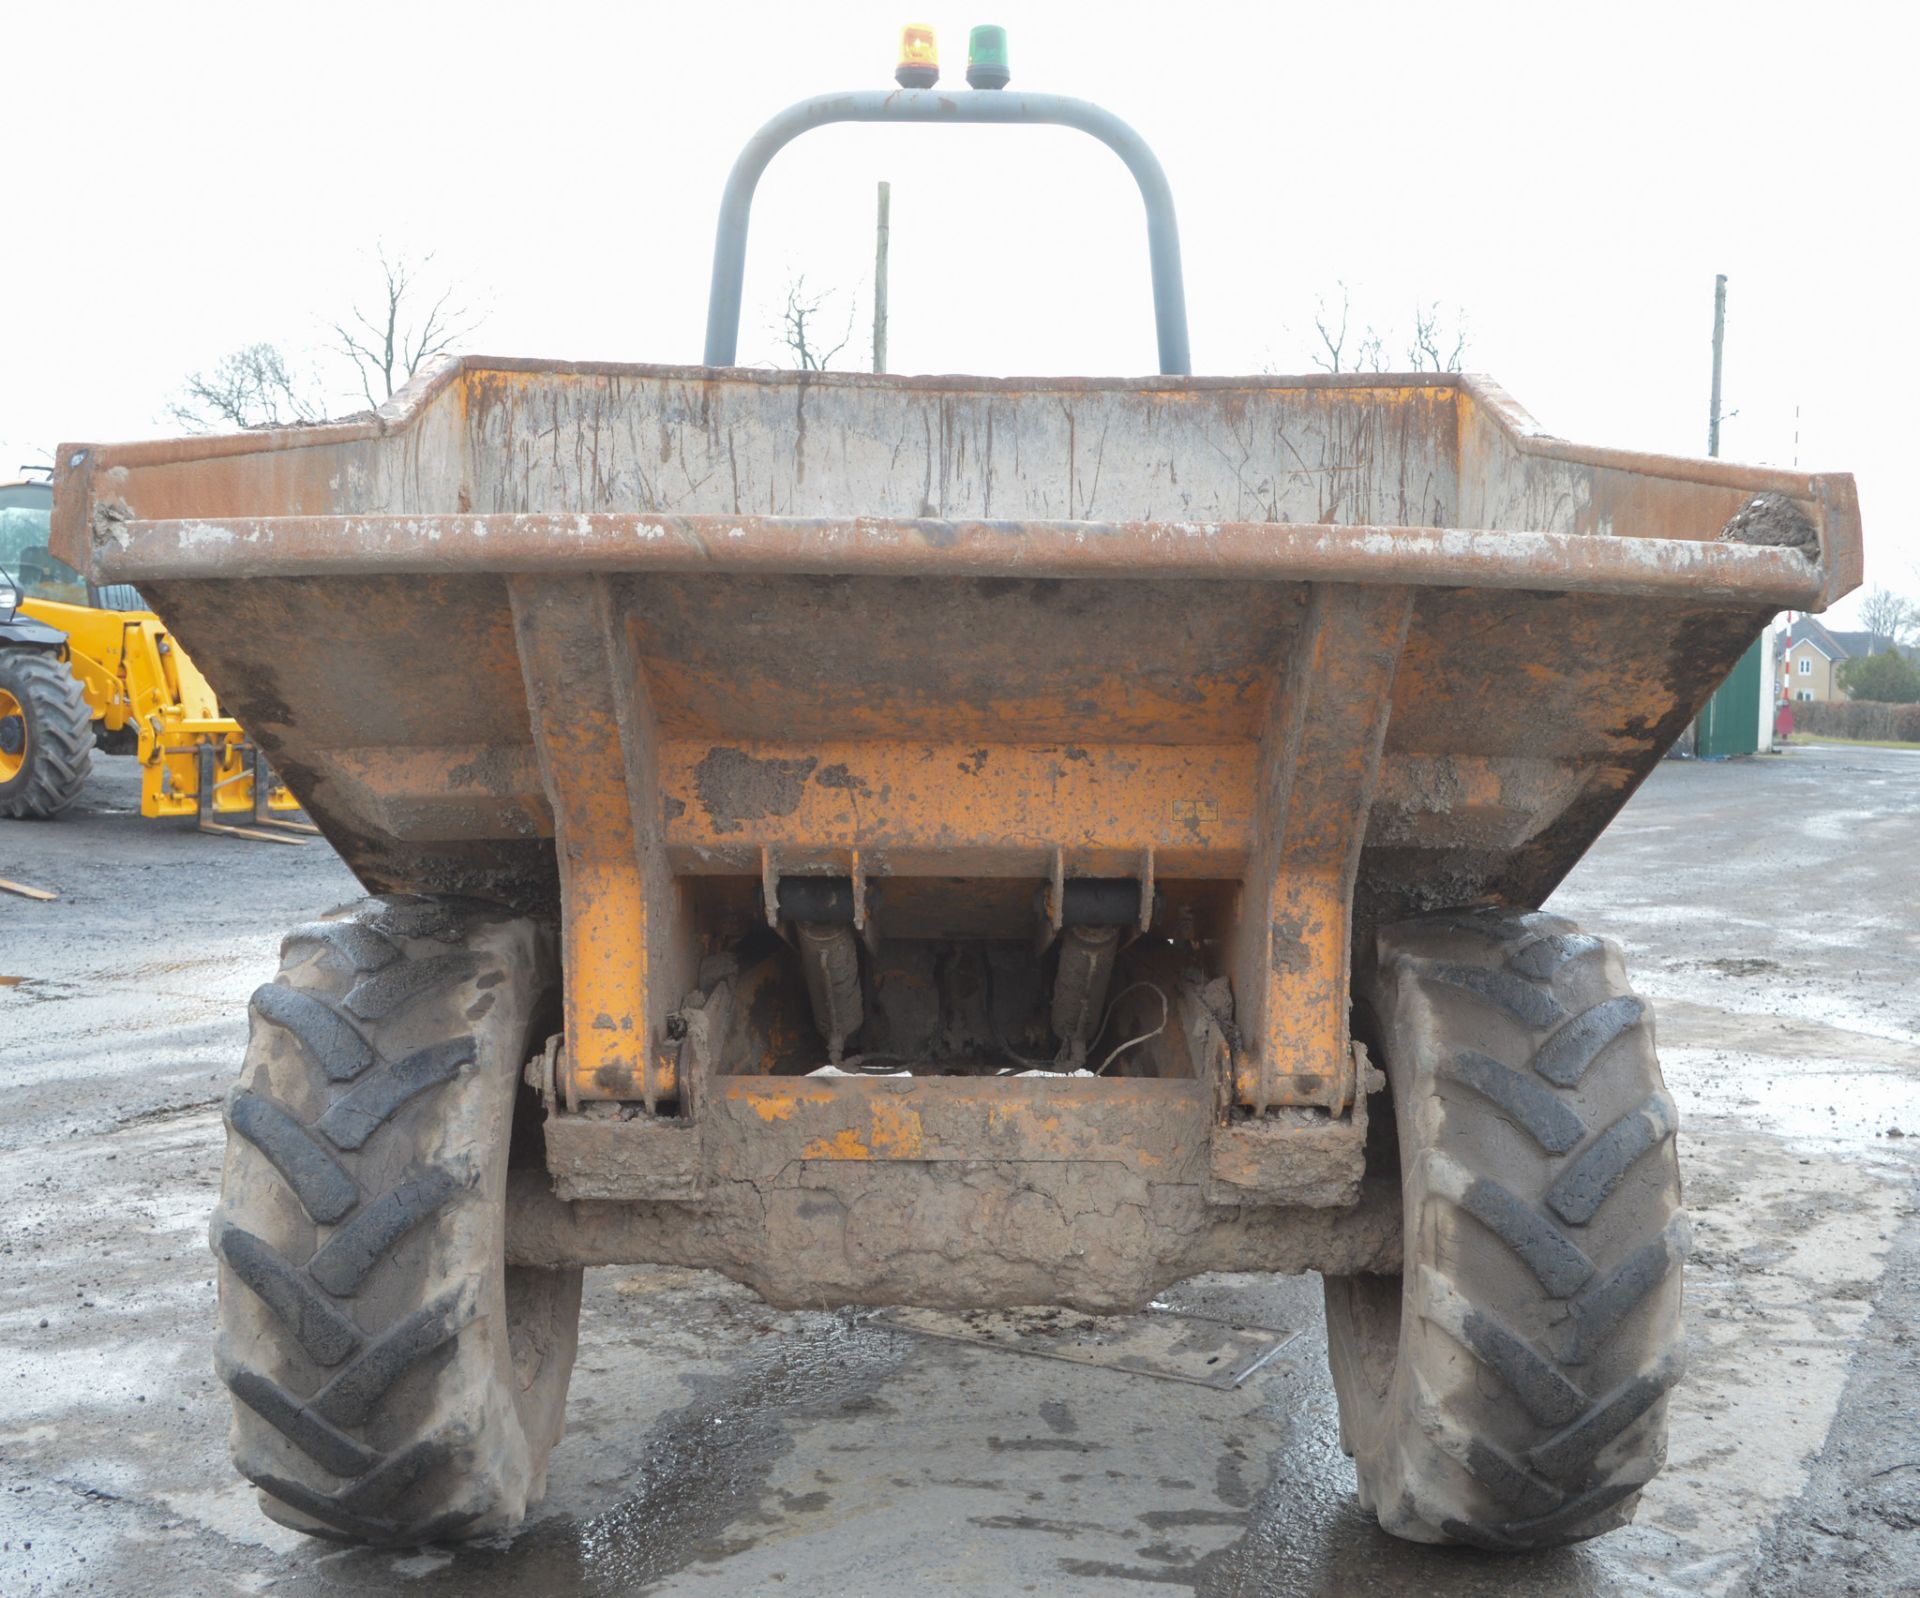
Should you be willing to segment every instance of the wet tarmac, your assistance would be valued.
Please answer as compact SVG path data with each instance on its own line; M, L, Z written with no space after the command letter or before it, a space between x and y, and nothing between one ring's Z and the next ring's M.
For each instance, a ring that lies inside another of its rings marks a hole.
M313 1543L264 1521L226 1463L226 1397L210 1370L214 1272L203 1239L219 1171L219 1103L238 1066L246 993L272 971L281 930L356 891L326 848L252 846L138 818L131 762L104 759L79 812L51 826L0 821L0 875L59 891L51 906L0 896L0 1593L541 1595L962 1593L1291 1595L1920 1594L1920 1349L1910 1331L1920 1291L1915 1151L1920 1130L1920 754L1802 748L1769 760L1664 766L1561 891L1553 907L1624 942L1639 990L1657 1002L1662 1059L1683 1115L1682 1156L1696 1240L1687 1281L1691 1374L1674 1398L1670 1460L1631 1528L1576 1549L1519 1559L1394 1543L1358 1512L1337 1437L1315 1281L1215 1275L1180 1285L1141 1334L1167 1357L1153 1374L1021 1351L1018 1338L941 1334L883 1314L776 1312L718 1278L673 1269L592 1272L566 1438L554 1458L549 1498L509 1544L376 1555ZM1200 1327L1243 1327L1260 1363L1238 1386L1209 1385L1178 1366Z

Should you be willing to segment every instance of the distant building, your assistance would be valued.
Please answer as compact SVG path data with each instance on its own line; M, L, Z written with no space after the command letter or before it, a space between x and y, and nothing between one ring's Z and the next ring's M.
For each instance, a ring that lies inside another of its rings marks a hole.
M1865 631L1831 631L1814 617L1797 614L1791 625L1789 646L1787 628L1775 637L1778 677L1784 697L1801 702L1836 702L1848 698L1838 679L1838 667L1845 661L1874 653L1875 636ZM1920 650L1912 646L1898 646L1899 654L1920 665Z

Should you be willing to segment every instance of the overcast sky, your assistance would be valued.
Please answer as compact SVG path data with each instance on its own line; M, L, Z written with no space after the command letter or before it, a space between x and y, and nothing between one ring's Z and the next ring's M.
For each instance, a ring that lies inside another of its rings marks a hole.
M1372 321L1400 356L1417 302L1465 313L1468 367L1493 375L1549 429L1585 443L1705 453L1713 274L1730 276L1723 455L1857 474L1867 531L1868 578L1920 596L1920 519L1912 510L1919 170L1912 13L1894 5L1223 4L995 0L992 10L936 5L654 4L85 4L68 2L14 27L1 155L13 235L1 253L7 380L0 388L0 469L49 458L56 441L162 435L165 404L185 374L248 342L271 340L317 370L341 411L356 398L325 358L326 324L375 289L374 247L423 256L485 317L463 347L488 354L673 362L699 360L717 197L738 147L773 111L812 92L889 85L901 21L939 28L946 86L961 86L969 24L1008 26L1015 86L1093 98L1135 124L1161 155L1178 202L1197 372L1310 371L1315 303L1349 285L1355 326ZM1069 130L838 127L806 135L768 170L754 214L740 359L776 360L775 318L791 274L838 293L825 314L854 334L837 365L867 364L875 180L892 182L891 365L896 370L1002 374L1147 373L1155 365L1143 226L1131 178L1101 146Z

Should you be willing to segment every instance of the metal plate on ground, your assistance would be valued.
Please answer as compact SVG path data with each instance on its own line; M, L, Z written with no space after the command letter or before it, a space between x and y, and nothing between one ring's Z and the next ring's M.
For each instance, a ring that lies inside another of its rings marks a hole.
M1053 1307L959 1312L896 1307L873 1315L871 1322L923 1335L1158 1378L1188 1382L1224 1390L1235 1388L1273 1359L1299 1331L1255 1326L1169 1311L1153 1311L1131 1316L1095 1316Z

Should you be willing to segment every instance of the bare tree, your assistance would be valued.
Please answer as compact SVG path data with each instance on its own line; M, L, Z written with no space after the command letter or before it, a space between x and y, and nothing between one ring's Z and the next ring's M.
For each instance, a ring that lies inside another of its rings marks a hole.
M272 343L258 342L233 352L208 369L191 373L165 411L168 417L195 434L228 428L253 429L305 424L320 420L327 412L311 379L294 373L282 351Z
M1414 330L1408 351L1409 362L1413 371L1456 372L1462 370L1462 360L1468 341L1465 315L1455 315L1451 329L1439 301L1422 306L1416 304Z
M1316 298L1314 326L1324 348L1324 354L1316 350L1311 356L1317 366L1331 373L1342 372L1350 315L1350 292L1343 279L1338 284L1340 299L1337 326L1330 314L1326 296L1322 294Z
M1861 623L1870 636L1869 653L1874 654L1900 645L1913 633L1920 630L1920 608L1911 600L1884 587L1876 586L1868 592L1860 607Z
M1362 334L1356 348L1352 371L1380 373L1387 370L1384 354L1384 338L1369 324Z
M781 341L791 354L798 370L823 372L851 339L858 299L850 297L846 324L837 342L828 346L818 327L822 311L832 299L835 291L829 290L809 296L806 290L804 273L790 279L780 330Z
M437 292L421 282L433 260L431 253L415 261L389 254L383 246L377 253L383 281L370 306L353 306L347 319L332 324L340 351L353 363L368 405L378 407L409 379L428 358L443 351L472 331L477 320L467 308L456 303L452 286L441 286Z
M1358 332L1354 332L1349 285L1340 280L1337 313L1330 307L1327 295L1317 298L1314 325L1322 349L1310 352L1314 363L1327 372L1385 372L1388 368L1385 354L1386 338L1370 321ZM1424 362L1435 370L1457 370L1459 358L1465 347L1464 320L1448 367L1440 364L1443 358L1437 349L1429 356L1424 347L1440 338L1437 303L1424 315L1417 310L1414 350L1409 356L1414 370L1425 370Z

